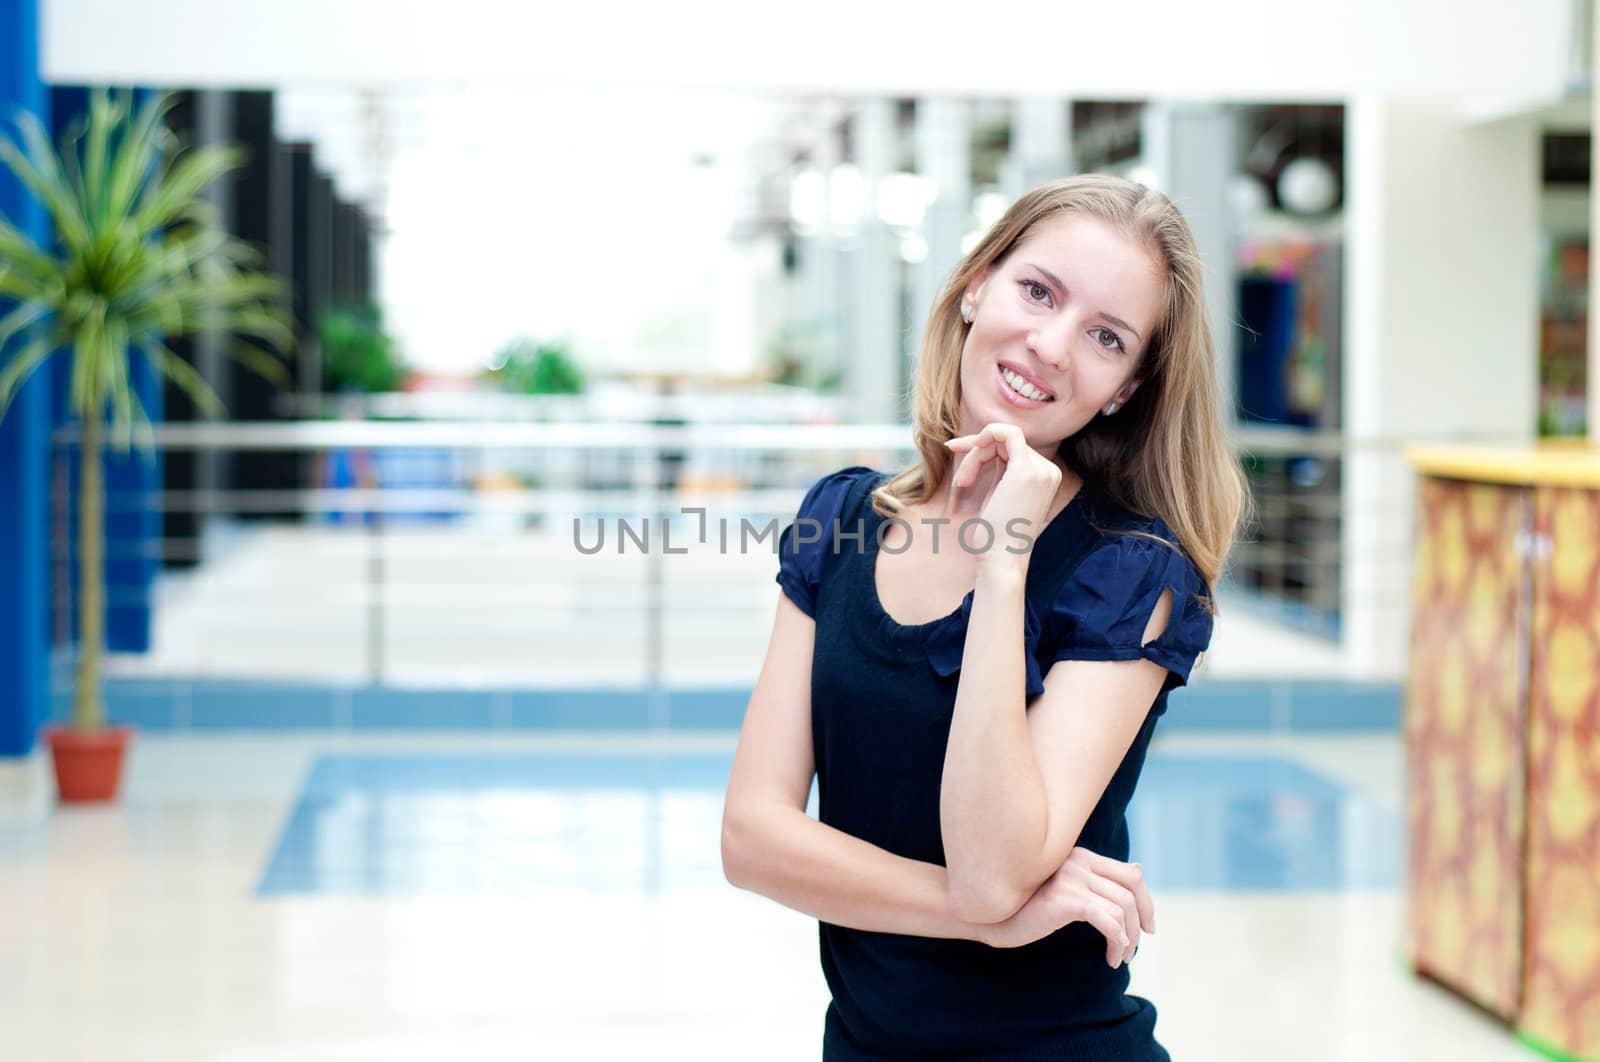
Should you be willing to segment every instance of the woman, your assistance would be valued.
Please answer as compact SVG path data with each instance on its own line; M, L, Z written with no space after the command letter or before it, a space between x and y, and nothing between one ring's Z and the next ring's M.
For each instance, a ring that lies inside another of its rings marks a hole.
M1043 185L1020 198L958 267L930 315L913 404L918 463L893 477L850 467L815 483L779 544L781 594L769 648L744 721L726 798L721 850L727 879L820 919L823 969L833 997L825 1019L824 1059L1167 1059L1154 1037L1155 1008L1127 992L1126 963L1154 922L1153 904L1129 855L1125 814L1156 720L1211 638L1214 590L1245 501L1242 478L1223 437L1198 258L1186 222L1165 196L1117 178L1084 175ZM818 778L820 822L804 814L813 773Z

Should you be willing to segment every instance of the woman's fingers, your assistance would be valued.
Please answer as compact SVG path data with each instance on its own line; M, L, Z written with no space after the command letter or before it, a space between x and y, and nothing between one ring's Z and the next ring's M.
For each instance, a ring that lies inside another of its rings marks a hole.
M1088 888L1116 905L1122 918L1125 937L1128 943L1121 957L1122 962L1128 962L1139 942L1140 913L1137 909L1134 894L1128 889L1109 878L1091 873L1088 877Z
M973 434L953 437L944 444L952 450L961 451L984 445L1004 444L1012 440L1019 440L1023 438L1021 430L1014 425L997 422L986 426L978 432Z
M1082 895L1082 919L1104 935L1107 941L1106 959L1109 965L1115 968L1121 965L1130 946L1124 926L1121 910L1113 902L1086 890Z
M991 944L997 947L1017 947L1045 937L1072 922L1087 922L1107 940L1107 964L1115 968L1130 960L1140 938L1138 902L1135 891L1091 870L1089 858L1103 859L1082 849L1075 849L1068 859L998 931Z
M984 464L993 459L997 454L992 444L971 449L961 458L953 482L956 487L968 487L976 482Z
M988 425L982 434L987 436L999 449L1009 457L1014 456L1016 452L1011 448L1023 439L1021 430L1014 425L999 423Z
M1114 880L1098 873L1090 865L1086 850L1076 848L1058 873L1057 880L1073 890L1086 910L1113 912L1116 922L1108 929L1098 917L1085 917L1108 938L1107 960L1111 966L1120 966L1131 959L1139 941L1139 912L1134 893Z
M1080 847L1069 854L1069 861L1078 861L1089 870L1118 883L1133 894L1139 915L1139 922L1143 932L1155 934L1154 904L1139 864L1121 862Z
M1031 450L1021 429L1015 425L997 422L986 426L975 434L955 437L947 441L945 445L954 452L966 452L989 448L1006 461L1021 459L1029 455L1025 451ZM1040 455L1041 460L1046 460Z
M953 486L958 488L962 485L971 465L974 451L970 450L958 457L952 482Z

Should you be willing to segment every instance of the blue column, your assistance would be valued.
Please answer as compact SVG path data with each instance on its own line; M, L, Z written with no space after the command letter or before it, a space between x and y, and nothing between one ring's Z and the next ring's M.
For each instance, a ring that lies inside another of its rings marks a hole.
M117 652L148 652L151 646L154 583L160 568L159 550L162 544L162 515L159 496L163 483L163 452L158 448L149 453L136 449L126 455L108 454L105 463L106 511L107 648ZM153 426L163 420L164 392L158 371L136 350L130 358L130 382Z
M152 456L136 450L124 455L108 451L104 459L105 521L106 649L116 652L144 652L150 650L153 588L160 561L156 551L161 545L161 513L156 495L162 488L162 462L159 450ZM49 90L53 134L58 140L69 127L87 117L90 90L82 87L54 87ZM130 356L130 382L153 425L162 420L163 388L154 367L135 351ZM64 540L76 552L78 459L75 451L60 456L67 463L69 486L69 534ZM54 366L57 399L53 417L55 424L69 424L75 419L67 405L68 360L63 357ZM70 565L73 600L61 606L73 610L71 628L76 638L77 620L74 607L78 574L75 557ZM134 106L142 105L149 94L139 91Z
M15 395L0 426L0 520L0 756L25 756L32 750L37 728L46 716L48 701L48 494L47 487L50 375L42 369ZM38 0L0 0L0 114L7 117L19 108L48 122L46 93L38 72ZM6 169L0 166L0 212L42 243L48 232L44 214ZM9 307L0 299L0 313Z

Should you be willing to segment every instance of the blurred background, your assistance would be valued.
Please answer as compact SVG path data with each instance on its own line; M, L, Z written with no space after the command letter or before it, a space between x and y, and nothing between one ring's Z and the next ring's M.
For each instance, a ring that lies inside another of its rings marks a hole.
M242 144L248 160L206 195L290 289L292 387L277 387L226 356L237 337L212 331L173 345L227 403L215 420L135 358L133 385L158 426L155 454L106 458L106 707L111 721L137 727L119 799L101 807L58 806L38 726L70 717L76 653L74 439L62 363L39 373L1 425L0 955L0 1055L30 1059L411 1059L468 1049L483 1058L817 1058L825 1000L812 922L722 882L717 845L721 789L777 601L772 539L738 546L740 525L787 521L816 477L850 463L895 469L911 458L907 396L928 306L961 255L1025 188L1072 172L1112 172L1163 190L1184 209L1204 258L1226 413L1258 505L1221 590L1217 636L1188 689L1173 695L1129 822L1164 924L1134 964L1134 990L1155 1000L1173 1057L1339 1059L1600 1058L1600 901L1583 899L1558 966L1569 1002L1559 1021L1529 1024L1537 951L1519 912L1506 949L1429 956L1421 919L1469 922L1451 888L1505 907L1480 869L1426 891L1406 825L1427 744L1406 739L1418 682L1419 488L1408 445L1583 446L1589 431L1592 1L1268 7L1239 0L1121 10L816 5L758 13L717 0L595 9L389 3L10 0L0 8L0 104L65 132L101 85L178 93L168 124L182 145ZM1486 644L1527 656L1533 639L1488 592ZM1499 794L1524 813L1524 773Z

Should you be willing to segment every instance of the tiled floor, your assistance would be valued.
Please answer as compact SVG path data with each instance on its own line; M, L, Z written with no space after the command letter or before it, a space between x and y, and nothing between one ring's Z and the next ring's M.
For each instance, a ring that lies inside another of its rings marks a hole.
M121 802L107 809L51 809L41 758L0 773L0 1057L24 1061L278 1062L542 1059L816 1059L826 993L817 964L814 922L724 883L717 868L717 824L732 737L279 734L223 738L147 734L138 742ZM1394 738L1248 738L1182 735L1158 739L1130 819L1136 854L1150 871L1162 926L1133 963L1133 990L1157 1003L1158 1034L1177 1060L1425 1060L1476 1062L1534 1058L1500 1026L1402 969L1398 888L1400 755Z

